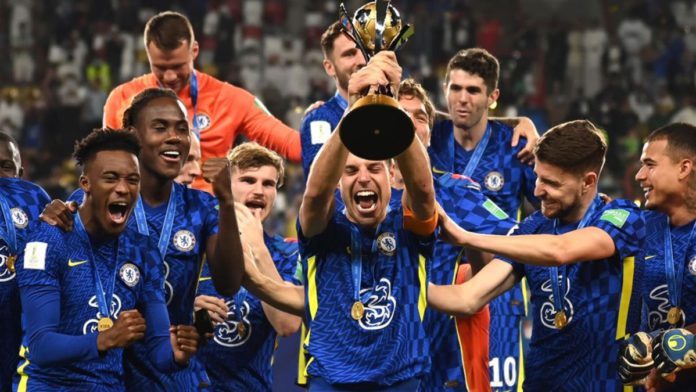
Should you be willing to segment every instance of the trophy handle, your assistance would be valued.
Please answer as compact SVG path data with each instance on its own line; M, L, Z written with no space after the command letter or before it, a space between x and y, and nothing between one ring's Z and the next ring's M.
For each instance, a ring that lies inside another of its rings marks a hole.
M386 17L387 10L390 4L390 0L383 1L375 0L376 15L375 24L375 52L378 52L382 50L383 35L384 33Z
M411 25L407 24L402 27L402 28L396 37L392 41L391 45L386 49L391 51L395 51L399 50L414 33L414 29Z
M371 57L366 49L364 44L361 39L357 34L353 24L351 18L348 14L346 8L342 2L339 6L339 11L341 24L343 25L347 32L349 37L355 42L357 47L362 53L364 57L367 63Z

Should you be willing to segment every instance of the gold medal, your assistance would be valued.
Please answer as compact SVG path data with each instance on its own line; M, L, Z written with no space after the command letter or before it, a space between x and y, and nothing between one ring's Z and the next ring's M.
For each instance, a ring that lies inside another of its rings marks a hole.
M363 303L360 301L355 301L351 309L351 315L353 319L357 321L362 319L363 316L365 311Z
M8 256L6 261L6 265L8 269L11 273L15 273L15 267L16 257L15 255L12 255Z
M239 322L237 325L238 334L241 338L245 338L247 331L246 327L243 323Z
M112 319L108 317L103 317L99 319L98 324L98 331L101 332L105 331L113 327L114 324Z
M554 324L556 328L560 330L564 328L568 323L568 322L566 314L564 310L561 310L555 314L554 319Z
M676 325L681 319L681 310L679 307L675 306L675 307L670 308L667 315L667 319L668 323L672 325Z

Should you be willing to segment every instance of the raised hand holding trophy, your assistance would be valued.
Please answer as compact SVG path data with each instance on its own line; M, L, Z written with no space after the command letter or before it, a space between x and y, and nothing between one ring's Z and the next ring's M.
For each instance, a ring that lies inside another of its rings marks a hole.
M400 106L389 86L383 86L374 92L365 89L362 97L352 104L349 111L342 120L339 132L342 142L350 152L362 158L372 160L381 160L391 158L406 150L412 142L415 134L414 126L409 116ZM367 61L381 50L397 51L413 33L411 25L403 25L398 11L388 1L376 0L364 5L357 10L351 20L343 4L339 5L341 21L349 36L353 39Z

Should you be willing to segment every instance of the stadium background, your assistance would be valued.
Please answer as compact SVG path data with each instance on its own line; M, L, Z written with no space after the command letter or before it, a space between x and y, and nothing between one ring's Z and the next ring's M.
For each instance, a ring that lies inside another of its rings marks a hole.
M0 127L20 141L26 178L43 186L54 197L63 198L76 187L77 174L69 157L74 140L101 124L103 105L112 86L149 71L142 41L143 24L154 13L167 9L181 11L190 18L201 47L196 68L244 88L259 96L273 114L297 129L305 106L317 100L327 100L334 92L334 82L324 74L319 38L325 27L337 19L337 0L0 0L0 72ZM696 124L696 3L692 1L637 0L631 1L607 0L393 0L405 21L414 25L416 33L398 56L406 74L422 82L440 109L447 111L440 87L447 61L459 48L478 46L489 50L501 60L500 98L495 115L524 115L532 118L541 134L552 125L570 119L589 118L607 132L610 148L600 190L615 197L638 198L640 191L632 178L637 170L642 138L652 129L676 120ZM294 216L305 183L300 166L292 165L287 172L286 184L280 193L267 230L293 236ZM291 369L281 365L295 362L294 354L281 350L275 362L285 375L275 383L287 390ZM345 1L349 11L355 11L363 1Z

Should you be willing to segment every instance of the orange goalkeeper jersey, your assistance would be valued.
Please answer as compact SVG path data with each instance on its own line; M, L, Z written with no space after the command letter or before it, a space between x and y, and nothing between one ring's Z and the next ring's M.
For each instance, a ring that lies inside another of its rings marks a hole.
M188 109L188 116L192 123L196 125L200 133L201 151L203 161L211 157L224 157L232 146L237 135L241 133L250 139L277 152L290 161L297 162L301 161L301 148L299 132L289 127L270 114L258 98L245 90L222 81L199 71L195 71L198 83L198 96L194 120L194 109L191 97L190 85L186 86L178 95ZM122 84L114 89L110 94L105 105L103 121L105 127L121 128L123 113L129 106L134 96L147 88L160 87L154 74L149 73ZM194 188L211 191L211 185L199 178L193 184Z

